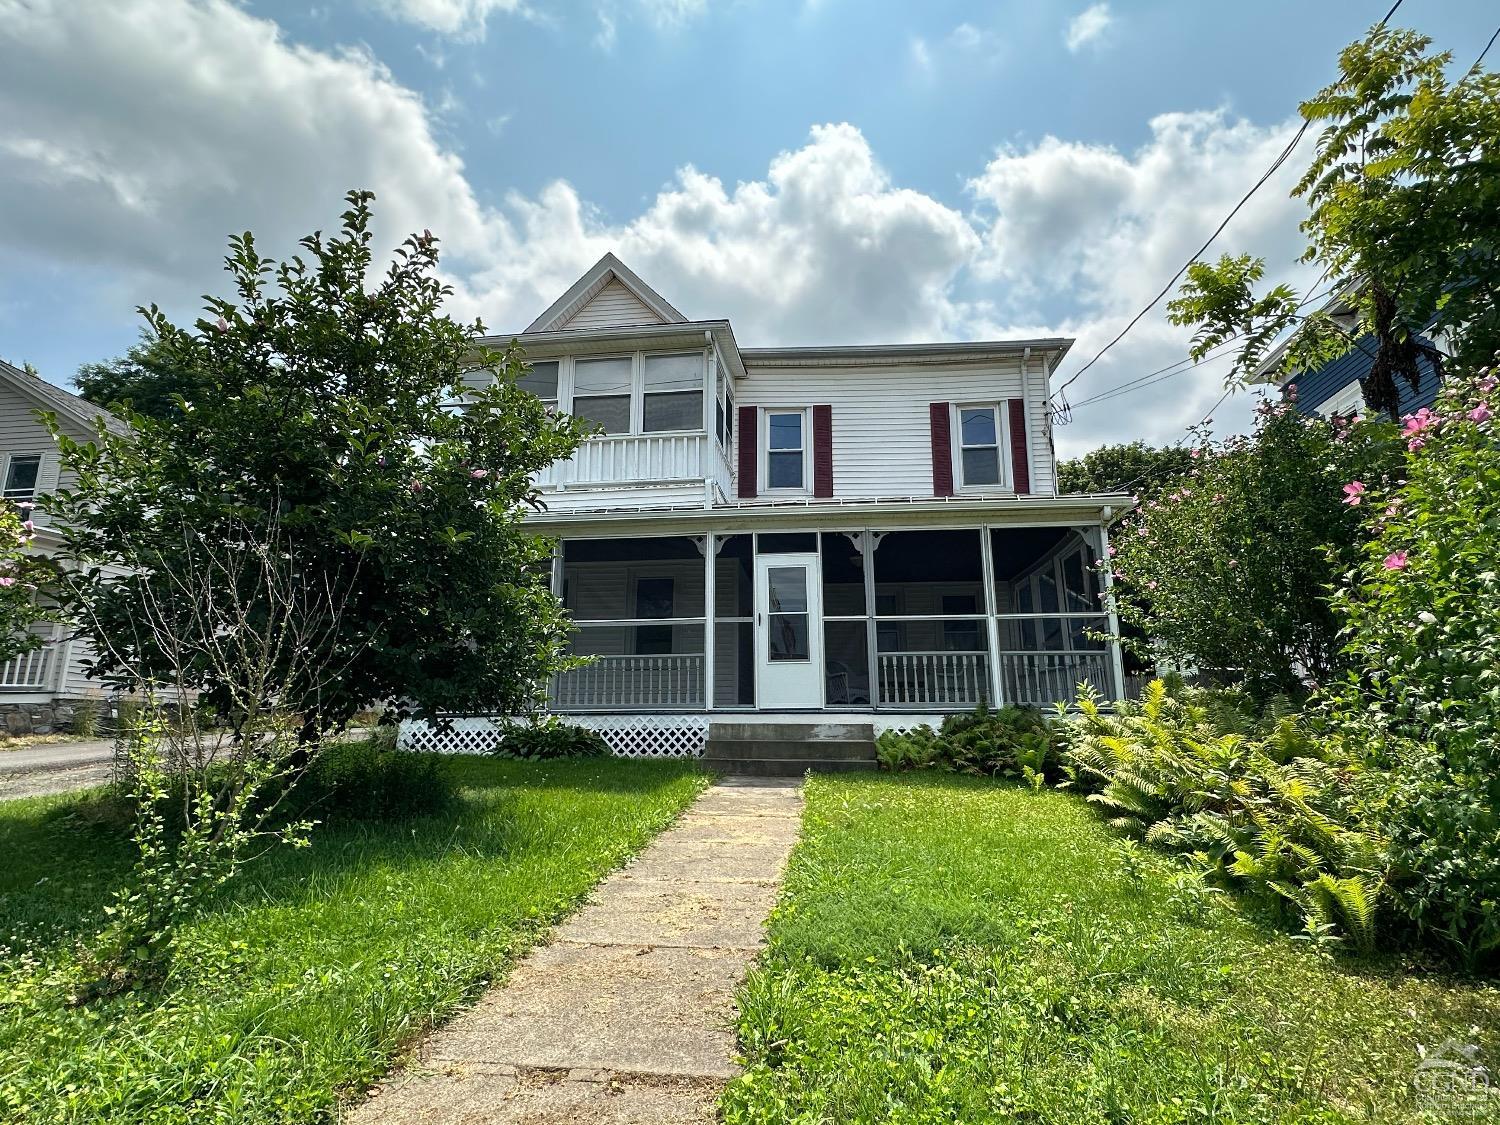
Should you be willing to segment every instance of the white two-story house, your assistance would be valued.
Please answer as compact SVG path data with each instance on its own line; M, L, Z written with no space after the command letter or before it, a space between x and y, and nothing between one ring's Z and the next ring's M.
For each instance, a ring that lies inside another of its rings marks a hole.
M1104 608L1106 525L1130 503L1128 495L1057 495L1048 414L1049 378L1072 342L1060 338L887 346L742 348L728 320L690 320L612 255L607 255L522 332L489 338L497 349L517 341L532 366L522 385L556 408L595 422L601 431L538 479L546 508L529 522L557 539L554 589L573 618L572 650L593 659L550 684L550 709L605 730L687 731L687 743L702 736L706 717L887 716L903 725L986 702L1046 705L1074 698L1080 681L1116 698L1123 682L1114 621Z

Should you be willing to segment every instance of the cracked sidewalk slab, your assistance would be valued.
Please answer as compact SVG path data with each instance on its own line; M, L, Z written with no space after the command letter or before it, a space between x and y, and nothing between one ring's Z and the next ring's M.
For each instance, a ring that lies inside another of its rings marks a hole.
M427 1039L406 1069L388 1079L345 1118L360 1125L460 1125L561 1122L618 1125L711 1122L723 1083L739 1071L734 1061L734 993L763 939L763 924L775 902L785 862L800 829L801 790L782 781L730 778L716 784L632 862L601 883L584 907L558 929L551 944L536 949L517 965L507 981Z

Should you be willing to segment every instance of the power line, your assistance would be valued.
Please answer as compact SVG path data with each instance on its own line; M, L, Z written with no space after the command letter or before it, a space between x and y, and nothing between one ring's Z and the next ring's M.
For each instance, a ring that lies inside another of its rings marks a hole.
M1500 37L1500 26L1496 30L1492 35L1484 48L1466 73L1467 74L1473 74L1479 68L1490 49Z
M1060 396L1074 382L1093 366L1122 339L1168 294L1191 265L1198 260L1254 194L1280 169L1304 137L1311 123L1305 118L1296 134L1207 239L1176 272L1163 288L1127 323L1125 327L1081 368L1067 379L1054 393ZM1397 0L1373 30L1382 29L1405 1Z

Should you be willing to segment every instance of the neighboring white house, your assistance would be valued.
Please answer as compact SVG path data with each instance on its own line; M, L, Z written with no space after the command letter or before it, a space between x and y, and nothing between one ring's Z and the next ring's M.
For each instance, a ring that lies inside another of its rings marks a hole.
M55 414L62 429L78 441L93 437L93 420L102 417L111 428L123 432L124 424L96 406L4 361L0 361L0 477L6 502L25 503L68 482L60 480L60 456L55 441L37 416L38 410ZM66 725L67 707L81 699L102 697L102 686L84 676L84 663L90 651L84 641L69 636L59 624L43 624L34 629L46 639L42 647L0 663L0 714L10 732L46 731L55 724ZM54 555L61 543L43 507L30 510L37 531L33 549L41 555Z
M597 423L604 431L538 478L545 506L528 524L559 539L553 586L575 622L571 649L594 660L553 680L550 707L603 730L700 741L708 717L757 720L806 713L905 724L990 701L1045 705L1074 699L1081 680L1114 699L1123 684L1118 647L1098 639L1118 630L1103 604L1106 527L1132 500L1126 495L1057 495L1048 411L1049 377L1073 341L1062 339L837 347L741 348L727 320L689 320L612 255L607 255L522 332L489 338L496 348L518 341L532 367L521 384L551 405Z

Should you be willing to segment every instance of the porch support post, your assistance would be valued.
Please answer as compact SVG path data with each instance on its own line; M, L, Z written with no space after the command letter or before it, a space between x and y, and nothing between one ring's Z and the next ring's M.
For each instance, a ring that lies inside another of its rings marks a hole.
M867 661L870 690L870 703L873 710L881 706L879 677L878 634L876 619L876 602L874 572L874 555L878 542L876 535L867 529L860 534L867 634Z
M1125 698L1125 683L1119 619L1115 608L1113 592L1113 568L1110 562L1109 549L1108 521L1112 516L1112 509L1104 508L1103 521L1099 526L1099 555L1105 604L1108 609L1108 624L1111 637L1110 650L1114 684L1113 698L1117 701Z
M559 539L554 542L551 561L551 592L560 605L564 595L564 560L565 540ZM550 713L554 698L554 683L550 679L544 688L546 703L546 710Z
M716 533L708 532L704 537L705 582L704 587L704 657L703 710L712 710L715 680L715 618L716 601L715 586L718 545Z
M995 578L992 551L991 528L982 526L980 530L981 542L982 575L984 587L984 601L986 616L986 632L989 656L989 675L992 707L1004 706L1003 683L1000 666L1000 650L995 592Z

